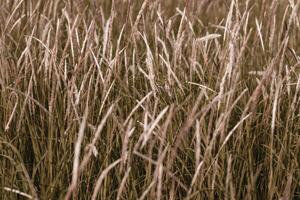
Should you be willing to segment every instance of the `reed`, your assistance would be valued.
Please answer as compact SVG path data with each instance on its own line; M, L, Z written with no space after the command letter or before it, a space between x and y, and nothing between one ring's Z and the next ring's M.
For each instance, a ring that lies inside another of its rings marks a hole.
M0 199L171 199L300 199L300 5L300 1L268 0L258 1L252 0L212 1L152 0L137 1L127 0L64 0L2 0L0 9Z

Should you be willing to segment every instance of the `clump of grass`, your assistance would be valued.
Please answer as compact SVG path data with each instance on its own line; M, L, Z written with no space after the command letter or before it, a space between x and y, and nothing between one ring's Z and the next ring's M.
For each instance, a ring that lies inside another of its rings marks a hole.
M300 193L300 33L300 1L240 1L236 0L228 1L147 1L114 0L110 1L79 1L5 0L0 6L0 122L0 198L6 199L161 199L300 199Z

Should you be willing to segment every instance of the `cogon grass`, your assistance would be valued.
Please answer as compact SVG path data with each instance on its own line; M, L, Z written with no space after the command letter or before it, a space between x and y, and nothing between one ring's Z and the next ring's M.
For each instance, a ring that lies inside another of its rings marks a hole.
M300 99L299 92L300 40L299 1L238 1L176 1L126 1L122 0L106 1L68 1L15 0L3 2L0 6L0 122L0 199L28 198L33 199L239 199L298 199L300 195L299 153L300 141Z

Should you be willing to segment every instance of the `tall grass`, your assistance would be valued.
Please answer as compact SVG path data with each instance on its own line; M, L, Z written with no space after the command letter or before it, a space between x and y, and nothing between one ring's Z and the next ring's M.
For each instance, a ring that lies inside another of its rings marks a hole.
M0 199L162 199L300 199L300 0L270 0L222 0L206 1L146 0L142 1L120 0L68 0L64 1L22 0L2 0L0 9Z

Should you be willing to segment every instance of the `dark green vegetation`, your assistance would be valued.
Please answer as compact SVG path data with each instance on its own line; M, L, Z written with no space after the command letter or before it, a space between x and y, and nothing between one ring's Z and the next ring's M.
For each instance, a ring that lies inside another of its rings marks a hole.
M231 0L194 1L156 0L63 0L2 0L0 9L0 199L36 198L41 199L250 199L300 199L300 1L294 0Z

